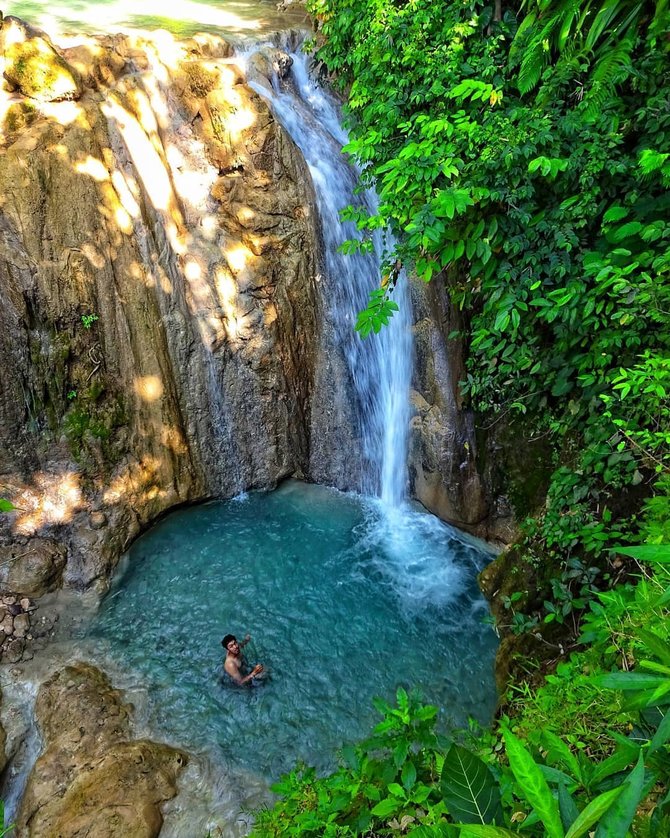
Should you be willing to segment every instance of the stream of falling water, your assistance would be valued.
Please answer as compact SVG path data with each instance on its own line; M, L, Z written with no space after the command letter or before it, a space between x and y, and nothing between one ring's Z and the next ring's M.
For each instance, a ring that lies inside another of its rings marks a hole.
M321 286L329 329L320 351L324 353L341 353L346 361L359 425L362 459L358 489L364 495L380 497L384 509L398 509L406 498L407 471L406 467L409 420L409 397L412 368L412 313L406 278L402 273L391 296L400 308L380 333L363 340L354 329L357 313L366 306L369 292L380 284L385 250L392 251L394 242L377 230L373 235L373 250L346 255L339 251L343 241L359 237L355 224L341 220L340 212L350 204L374 215L377 208L377 198L372 191L358 193L359 173L340 152L348 137L341 125L336 102L309 75L309 59L304 53L292 52L290 76L283 80L275 76L272 89L252 82L251 86L268 100L274 113L301 151L309 168L315 190L323 241L325 282ZM352 451L342 451L341 455L351 468ZM312 427L313 445L319 446L318 428Z

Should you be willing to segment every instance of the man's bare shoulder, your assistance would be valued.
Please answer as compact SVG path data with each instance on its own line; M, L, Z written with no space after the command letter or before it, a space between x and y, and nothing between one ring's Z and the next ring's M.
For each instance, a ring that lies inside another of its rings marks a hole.
M228 656L224 663L224 669L230 674L234 675L238 675L240 670L240 664L238 660L234 657Z

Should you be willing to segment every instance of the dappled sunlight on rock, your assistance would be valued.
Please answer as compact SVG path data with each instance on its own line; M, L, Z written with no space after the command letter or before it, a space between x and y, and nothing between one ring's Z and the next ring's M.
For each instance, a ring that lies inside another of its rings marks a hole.
M23 535L32 535L48 525L65 524L72 520L74 515L83 505L81 485L81 475L73 471L61 473L40 472L33 475L32 485L24 489L14 502L18 509L14 523L14 532Z
M95 180L100 182L109 180L109 173L104 165L100 160L89 155L85 160L75 163L74 168L76 172L87 175Z
M138 218L140 214L140 208L135 198L135 194L137 194L137 184L133 181L129 186L129 179L124 176L124 174L117 169L111 175L112 182L122 207L129 216L134 219ZM135 187L131 190L131 185Z
M110 505L122 502L126 497L148 492L154 497L157 490L156 483L161 471L161 462L156 457L146 456L139 462L127 467L123 472L115 477L103 495L103 502Z
M162 397L164 390L164 386L162 381L159 376L153 375L138 377L134 384L134 389L137 395L146 402L153 402L158 400Z
M0 434L20 436L20 452L0 453L0 461L15 477L17 501L34 474L64 474L32 488L10 522L21 521L21 535L64 525L58 532L66 556L63 585L103 587L125 541L169 506L217 493L233 494L248 486L270 486L305 463L302 408L309 395L297 367L312 367L307 338L290 349L291 336L314 330L311 274L315 240L311 217L300 209L310 201L308 173L265 104L247 85L231 45L213 35L178 44L170 35L153 40L132 35L68 40L63 54L85 81L80 101L45 104L0 91L0 115L5 138L0 156L0 191L5 225L0 232L0 258L14 266L0 282L3 299L10 303L8 346L19 357L7 383L0 380L0 407L9 417ZM45 427L51 430L45 453L34 445ZM290 250L282 242L294 238L298 246Z
M232 270L236 273L242 272L249 264L255 260L253 253L241 243L236 245L225 250L225 257Z
M45 116L52 119L61 125L65 126L70 125L84 118L85 112L83 108L78 103L71 101L66 102L44 103L40 104L40 112Z
M172 187L169 172L162 154L162 148L157 133L157 125L146 96L140 95L136 97L148 126L122 105L118 97L112 94L102 106L103 113L116 126L132 160L146 192L154 208L164 213L166 217L165 228L171 244L176 252L183 252L183 243L180 239L183 225L183 220ZM115 220L125 222L124 214L115 207ZM128 228L132 226L128 218ZM153 136L147 135L148 130Z
M220 304L223 310L225 319L225 324L229 339L234 343L238 337L238 310L237 306L238 294L238 290L237 285L231 273L222 267L219 267L216 272L216 287Z
M180 456L188 453L188 446L181 429L176 426L165 426L161 433L161 441L164 446Z
M167 211L170 207L172 196L171 187L164 163L142 126L135 116L123 107L116 96L110 96L102 107L103 113L116 124L132 158L145 189L156 209Z
M92 266L98 269L102 269L106 264L105 258L94 244L88 242L82 244L81 251Z

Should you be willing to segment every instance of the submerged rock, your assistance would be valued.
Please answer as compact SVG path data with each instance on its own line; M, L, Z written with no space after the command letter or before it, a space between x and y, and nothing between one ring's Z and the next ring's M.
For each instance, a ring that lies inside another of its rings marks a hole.
M38 694L35 713L44 741L44 748L30 776L17 821L18 835L27 838L73 838L86 835L90 838L152 838L158 834L162 825L160 804L176 795L176 779L188 760L184 753L168 746L148 741L132 741L130 736L129 707L102 672L87 664L80 663L60 670L43 684Z

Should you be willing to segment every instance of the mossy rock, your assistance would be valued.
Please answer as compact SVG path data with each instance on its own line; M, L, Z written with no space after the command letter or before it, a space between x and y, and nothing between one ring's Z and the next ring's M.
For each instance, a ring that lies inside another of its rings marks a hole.
M26 128L30 126L35 119L37 114L34 104L24 101L11 104L5 114L3 129L5 133L9 135L18 134Z
M47 39L37 36L22 40L16 40L5 47L5 78L19 89L22 94L33 99L46 102L77 99L81 96L82 88L78 73L59 55Z
M185 74L187 81L187 92L192 96L199 99L204 98L212 91L216 89L220 85L221 81L219 73L204 66L201 61L186 61L181 63L180 68Z

